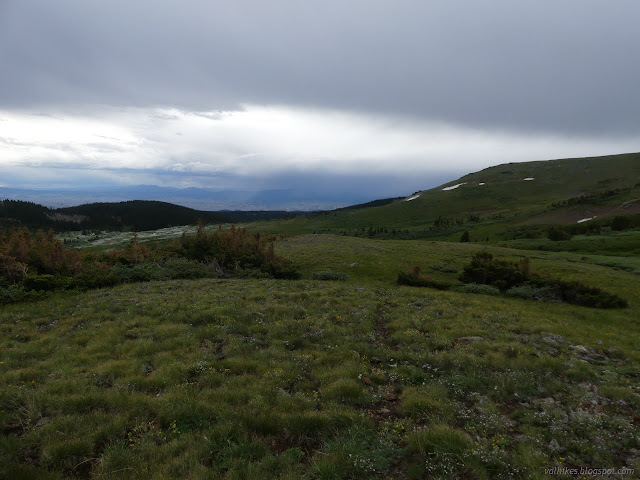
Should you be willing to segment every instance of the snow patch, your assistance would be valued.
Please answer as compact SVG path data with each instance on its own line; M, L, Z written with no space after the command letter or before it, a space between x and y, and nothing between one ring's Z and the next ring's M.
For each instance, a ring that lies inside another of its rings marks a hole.
M592 220L598 217L596 216L592 216L594 217L590 217L582 219L577 221L577 223L581 223Z
M457 188L467 183L465 182L451 186L443 188L442 191L449 191Z
M485 185L485 182L481 182L477 184L480 186Z
M418 195L415 195L405 199L405 201L409 201L414 200L420 197L420 194L416 194Z
M523 179L525 181L530 181L534 180L534 177L528 177Z

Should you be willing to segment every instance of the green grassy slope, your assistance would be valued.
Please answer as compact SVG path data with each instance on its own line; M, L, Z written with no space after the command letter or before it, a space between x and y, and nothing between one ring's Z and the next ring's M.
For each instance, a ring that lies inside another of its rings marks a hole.
M398 273L417 265L431 278L453 284L457 283L459 274L475 252L486 249L498 258L516 261L526 256L532 260L533 269L542 274L551 275L566 280L576 280L617 293L630 301L631 311L639 321L640 301L638 280L640 273L640 260L636 257L620 257L600 255L585 256L581 253L529 251L456 242L389 240L375 240L341 236L311 234L287 238L277 243L276 252L294 260L310 279L314 272L329 270L345 273L355 281L387 285L394 284Z
M278 242L277 250L302 265L305 277L298 281L256 280L204 280L143 283L79 294L65 293L39 302L7 306L0 313L0 478L205 479L337 479L394 478L543 479L547 467L640 468L640 417L640 289L637 272L618 270L571 253L537 252L531 263L536 270L565 278L580 278L630 299L630 308L607 311L517 299L403 287L393 283L398 270L417 264L436 278L451 281L479 245L417 241L380 241L325 235L306 235ZM312 281L314 271L337 270L351 276L346 282ZM500 258L518 258L522 251L494 247L490 250ZM449 272L428 267L445 264Z
M419 197L409 201L405 199L377 207L354 210L328 212L260 225L257 227L273 231L286 231L296 233L328 230L353 232L371 227L376 228L420 230L428 229L441 216L464 222L453 230L472 229L478 237L496 233L514 225L534 223L549 224L555 223L574 224L581 219L595 216L602 217L640 212L640 153L613 156L504 164L473 173L436 188L421 192ZM444 229L427 235L445 237L452 231ZM466 183L448 192L441 188ZM480 216L480 220L469 220L469 215ZM579 201L575 198L585 195L592 195ZM565 206L561 202L574 199ZM530 182L524 178L534 178Z

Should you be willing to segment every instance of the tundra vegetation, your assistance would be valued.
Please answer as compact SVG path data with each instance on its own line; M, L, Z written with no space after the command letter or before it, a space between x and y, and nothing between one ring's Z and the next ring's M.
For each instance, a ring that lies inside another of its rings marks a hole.
M390 199L340 210L215 230L193 227L183 236L119 233L108 242L84 240L110 234L65 234L63 243L53 233L28 231L12 220L0 238L0 478L19 479L261 479L501 479L544 479L549 469L614 468L613 478L636 478L640 470L640 279L639 154L612 157L504 165L461 177L458 189L417 192L407 199Z
M105 271L122 278L145 265L165 269L171 261L190 268L221 268L214 276L149 278L142 275L106 288L56 291L43 298L4 306L0 314L2 333L0 403L0 467L5 478L469 478L544 478L544 468L590 466L638 469L639 354L638 274L631 258L627 270L593 263L580 254L545 252L525 252L492 246L477 255L480 246L470 243L378 240L326 235L305 235L281 238L272 250L264 238L238 230L196 234L155 250L133 241L114 252L91 253L63 250L49 234L33 235L28 241L71 261L81 277L83 265L102 261ZM532 272L569 282L584 279L628 300L628 307L603 310L559 302L536 302L533 295L506 295L514 286L460 282L476 259L490 267ZM451 286L448 291L397 284L397 272L419 264L432 281ZM27 277L18 270L12 281L46 275L63 279L47 255L40 255L41 270L27 260ZM278 280L256 258L279 265L288 257L302 278ZM238 245L239 257L214 254L226 242Z

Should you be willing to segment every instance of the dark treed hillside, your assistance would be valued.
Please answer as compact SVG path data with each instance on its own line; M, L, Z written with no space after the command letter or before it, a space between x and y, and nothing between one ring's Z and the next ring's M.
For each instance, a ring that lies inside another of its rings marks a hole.
M73 222L56 222L47 216L53 214L52 210L44 206L29 202L14 200L4 200L0 202L0 228L16 226L26 226L30 228L58 228L65 229L72 226Z
M63 231L91 229L106 230L127 230L142 231L196 223L200 219L205 223L232 223L288 217L296 214L283 211L233 211L205 212L164 202L136 200L116 203L97 203L57 209L51 209L34 203L14 200L0 201L0 227L25 226L32 229L43 228L52 228L57 231Z

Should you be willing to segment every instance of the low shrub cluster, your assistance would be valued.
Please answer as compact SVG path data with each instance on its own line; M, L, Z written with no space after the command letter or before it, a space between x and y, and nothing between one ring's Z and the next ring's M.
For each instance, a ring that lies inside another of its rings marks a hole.
M623 231L631 229L640 227L640 216L636 215L622 215L620 216L616 216L612 219L611 224L611 229L615 231Z
M168 247L151 249L139 242L136 235L124 249L101 253L81 252L67 249L55 237L53 231L31 234L25 227L0 234L0 304L10 303L39 296L38 292L75 289L83 290L111 286L118 284L153 280L190 279L234 276L268 277L287 279L300 278L298 267L288 260L275 254L273 244L259 234L251 235L244 230L233 227L227 231L220 229L212 233L206 233L202 224L195 235L184 235Z
M549 229L547 233L548 238L553 241L560 241L571 240L572 234L563 229L554 226Z
M475 254L469 265L465 266L459 278L462 282L489 285L494 287L506 294L523 298L547 301L562 301L573 304L597 308L623 308L629 305L625 299L596 287L591 287L577 281L568 281L541 276L531 271L530 260L526 258L517 263L495 259L492 254L486 251L482 251Z
M5 304L14 303L27 300L34 300L43 296L43 292L33 291L26 290L25 286L21 282L4 287L0 287L0 305Z
M273 242L268 242L266 237L258 233L250 234L244 229L236 229L234 225L228 230L224 230L220 227L214 232L208 234L201 224L195 236L183 234L181 238L175 241L171 249L178 255L192 260L219 265L220 269L226 272L236 272L257 270L271 277L285 279L295 279L301 276L297 267L290 261L275 254Z
M474 255L469 265L465 266L459 277L462 282L492 285L503 292L512 287L527 282L530 272L530 263L527 259L523 259L520 263L516 263L502 260L494 259L492 254L486 251L480 251Z
M598 308L625 308L629 305L626 300L614 294L605 291L597 287L591 287L576 281L566 282L568 281L550 280L548 286L555 291L556 295L565 302L583 306Z

